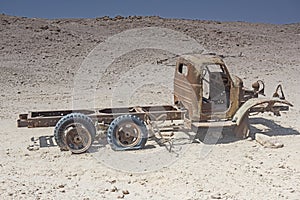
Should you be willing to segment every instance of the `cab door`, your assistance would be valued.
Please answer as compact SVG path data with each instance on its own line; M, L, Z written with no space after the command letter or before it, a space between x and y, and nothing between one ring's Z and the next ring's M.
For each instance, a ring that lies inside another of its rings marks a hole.
M199 121L200 117L201 103L199 95L202 94L200 78L200 73L195 68L192 64L184 60L179 60L181 61L177 62L175 74L174 85L174 103L177 104L182 104L182 106L188 110L187 116L186 117L193 120Z

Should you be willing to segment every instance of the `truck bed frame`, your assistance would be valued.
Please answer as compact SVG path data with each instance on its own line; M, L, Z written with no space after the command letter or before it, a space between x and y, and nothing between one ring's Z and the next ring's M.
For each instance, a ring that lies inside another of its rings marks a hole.
M175 106L167 105L162 106L143 106L129 107L109 108L90 110L83 109L81 110L68 110L46 111L42 111L30 112L27 114L20 114L17 122L17 126L20 127L36 128L39 127L54 127L61 118L71 113L81 113L86 115L96 122L105 124L109 124L117 117L128 114L137 116L142 119L145 119L146 115L150 117L152 121L156 121L163 115L163 120L180 120L184 119L184 115L186 111L180 109Z

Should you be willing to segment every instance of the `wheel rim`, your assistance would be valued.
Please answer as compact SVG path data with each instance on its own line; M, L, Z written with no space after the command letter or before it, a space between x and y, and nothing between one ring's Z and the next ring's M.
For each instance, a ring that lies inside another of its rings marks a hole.
M118 144L124 147L133 147L137 145L141 139L141 131L139 127L135 123L131 122L123 123L119 125L117 130L116 131L116 139Z
M68 148L74 153L81 153L85 151L90 147L92 138L89 132L82 124L75 123L73 124L72 124L66 128L65 137L66 143Z

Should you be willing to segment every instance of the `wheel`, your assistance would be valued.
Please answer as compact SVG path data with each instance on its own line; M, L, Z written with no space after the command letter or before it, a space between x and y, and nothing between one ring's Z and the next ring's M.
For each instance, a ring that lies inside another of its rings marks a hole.
M108 129L107 136L107 140L113 150L127 150L140 149L144 147L147 141L148 137L148 131L145 124L141 119L136 116L132 115L124 115L118 117L112 121Z
M61 149L62 150L69 150L73 153L82 153L89 149L89 148L92 144L95 137L96 131L95 127L92 120L87 116L83 114L79 113L72 113L65 116L58 121L55 127L54 131L54 135L56 142Z

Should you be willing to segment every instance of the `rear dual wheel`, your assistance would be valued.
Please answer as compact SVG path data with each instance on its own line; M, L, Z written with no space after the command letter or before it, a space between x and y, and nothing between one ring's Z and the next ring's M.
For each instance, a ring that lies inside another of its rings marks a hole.
M54 135L57 145L63 150L69 150L73 153L79 154L84 152L88 150L92 144L95 138L96 130L92 120L87 116L83 114L79 113L72 113L65 116L58 121L55 127L54 131Z
M112 121L108 129L107 136L107 140L113 150L131 150L144 148L148 138L148 131L145 124L141 119L136 116L132 115L124 115L118 117Z

